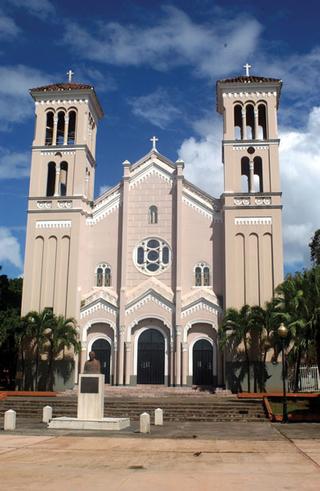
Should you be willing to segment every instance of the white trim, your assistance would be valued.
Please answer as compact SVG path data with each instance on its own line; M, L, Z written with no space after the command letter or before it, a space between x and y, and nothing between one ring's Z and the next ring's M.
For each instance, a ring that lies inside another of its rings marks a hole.
M208 301L204 299L200 299L194 303L189 307L184 307L182 310L181 314L181 318L185 318L186 317L191 313L198 311L203 310L207 311L211 313L216 313L219 311L219 307Z
M217 333L217 328L216 323L212 322L212 320L209 320L198 319L190 321L189 321L185 326L183 333L183 342L186 343L187 341L188 333L191 328L196 324L205 324L211 328Z
M126 316L134 312L147 303L151 301L158 305L165 310L171 313L172 311L172 307L166 303L165 303L159 298L157 298L156 294L153 292L149 292L149 293L133 303L131 301L131 305L126 308L125 313Z
M212 345L213 349L213 357L212 370L213 376L217 376L217 350L216 343L206 334L200 334L190 343L189 348L189 368L188 366L189 371L188 375L193 377L193 348L195 343L200 340L205 340L209 342Z
M71 228L71 220L49 220L45 221L36 221L36 229L49 228Z
M147 169L139 173L131 178L129 185L129 189L131 190L151 176L155 176L154 175L158 177L162 180L168 183L172 183L172 176L163 169L156 164L157 163L152 162L147 168Z
M135 333L134 338L134 356L133 375L137 377L138 351L138 342L139 338L144 331L151 329L157 330L158 331L163 335L165 343L165 360L164 375L165 377L169 375L168 370L168 365L169 365L168 361L169 357L168 346L168 341L166 332L160 327L151 325L151 326L142 327Z
M93 325L98 324L103 324L108 325L113 329L114 337L114 344L116 347L117 341L117 334L116 325L114 322L107 319L94 319L84 324L86 325L82 328L82 332L81 343L83 346L86 342L87 344L88 331Z
M103 310L109 313L114 316L116 316L118 309L116 308L111 304L100 298L92 306L86 306L81 309L80 314L80 319L82 319L99 310Z
M271 225L272 223L272 217L236 217L234 220L235 225Z

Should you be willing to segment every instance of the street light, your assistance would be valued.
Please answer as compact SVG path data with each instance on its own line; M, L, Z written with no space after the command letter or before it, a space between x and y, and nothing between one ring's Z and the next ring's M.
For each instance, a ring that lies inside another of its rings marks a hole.
M278 334L281 340L282 350L282 366L283 388L283 412L282 423L287 423L288 421L287 403L286 390L286 369L285 348L285 340L287 336L288 332L288 330L286 326L282 323L281 323L278 329Z

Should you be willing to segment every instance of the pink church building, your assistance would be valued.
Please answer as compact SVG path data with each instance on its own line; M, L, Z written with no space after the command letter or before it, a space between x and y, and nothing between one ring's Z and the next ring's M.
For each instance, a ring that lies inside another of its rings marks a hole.
M230 378L234 360L218 348L218 331L225 309L245 305L264 305L283 278L281 206L278 148L277 113L282 82L276 79L247 75L218 81L216 86L217 110L223 119L222 156L224 171L224 193L218 197L204 192L184 177L184 161L173 162L159 153L154 137L149 152L136 162L123 161L123 179L96 199L94 199L96 138L98 125L104 113L93 86L74 82L54 84L32 89L31 95L35 103L36 122L32 152L22 313L51 307L55 313L76 318L82 350L75 358L74 372L63 386L71 387L75 384L91 349L101 361L106 383L121 385L158 384L179 386L194 385L225 385ZM57 378L57 388L63 383Z

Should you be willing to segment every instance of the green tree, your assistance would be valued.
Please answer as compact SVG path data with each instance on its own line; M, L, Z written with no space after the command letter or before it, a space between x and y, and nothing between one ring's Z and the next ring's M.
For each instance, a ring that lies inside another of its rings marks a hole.
M314 234L313 238L309 244L310 250L311 260L314 265L320 265L320 229L318 229Z
M81 344L78 340L78 336L75 319L71 318L66 318L62 316L53 316L48 333L48 340L49 344L48 349L48 367L47 390L53 390L54 382L54 361L59 355L62 352L66 349L70 350L72 347L75 353L79 352L81 348Z
M51 328L54 323L54 315L51 309L45 309L40 312L32 311L27 314L22 321L26 324L28 338L29 336L31 340L31 345L34 351L35 355L35 372L33 382L33 390L39 390L39 366L41 353L44 351L45 346L48 342L49 335Z
M249 305L245 305L239 310L232 308L227 309L219 333L219 344L222 349L227 349L230 353L239 352L243 350L245 361L247 368L247 383L248 391L251 392L250 371L250 342L251 334L250 336L251 320L251 308Z

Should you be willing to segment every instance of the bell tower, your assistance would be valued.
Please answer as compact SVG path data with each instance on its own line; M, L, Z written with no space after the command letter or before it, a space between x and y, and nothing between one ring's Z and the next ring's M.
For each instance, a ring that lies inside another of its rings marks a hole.
M282 227L281 222L281 193L279 167L279 142L277 124L277 113L282 82L277 79L250 75L250 65L245 64L246 75L217 81L217 111L223 115L224 124L222 150L224 169L224 192L222 196L223 201L225 250L225 308L232 307L239 308L245 304L263 306L265 302L271 299L274 289L283 279Z
M68 83L58 83L32 89L30 93L35 103L35 130L32 151L29 196L22 310L23 314L31 310L39 311L46 307L52 308L55 313L75 317L79 310L77 294L79 250L85 230L85 218L88 213L94 196L95 160L97 124L104 115L93 86L74 82L72 78L73 73L68 71Z

